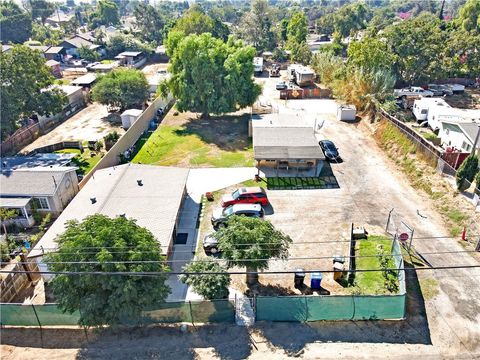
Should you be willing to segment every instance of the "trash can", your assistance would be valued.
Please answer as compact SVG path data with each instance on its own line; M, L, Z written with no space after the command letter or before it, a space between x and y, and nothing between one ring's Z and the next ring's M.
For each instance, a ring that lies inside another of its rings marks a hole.
M333 267L333 280L338 281L342 279L344 270L344 263L336 262L334 262Z
M321 272L315 272L311 274L311 286L310 286L312 290L320 290L321 286L321 283L323 276Z
M345 257L341 255L335 254L337 255L333 255L333 262L335 265L336 261L338 263L344 264L345 262Z
M304 269L300 268L298 269L296 269L294 276L294 287L298 289L298 288L302 288L304 285L305 274Z

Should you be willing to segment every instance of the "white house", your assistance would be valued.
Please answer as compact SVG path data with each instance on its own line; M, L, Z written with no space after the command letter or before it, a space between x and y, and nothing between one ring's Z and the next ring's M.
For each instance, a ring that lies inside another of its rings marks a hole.
M439 130L439 135L442 144L445 148L449 147L455 150L470 153L473 149L473 145L478 132L480 131L480 123L470 122L469 123L463 122L442 121ZM480 149L480 139L478 140L476 148Z
M462 123L470 123L476 121L480 121L480 110L463 109L447 107L437 106L429 109L427 118L428 125L431 129L435 131L440 130L441 123L445 121L447 122Z

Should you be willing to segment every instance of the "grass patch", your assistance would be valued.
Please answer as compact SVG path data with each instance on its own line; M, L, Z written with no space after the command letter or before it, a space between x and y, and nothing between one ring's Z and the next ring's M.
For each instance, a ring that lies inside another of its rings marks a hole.
M229 151L221 149L214 145L203 140L198 134L189 131L185 131L184 127L176 126L167 126L165 125L158 128L143 144L139 143L138 152L134 157L132 161L136 163L161 165L166 166L181 165L227 167L254 166L253 153L253 149L250 143L246 148L241 150Z
M55 151L55 153L62 153L77 154L72 160L73 165L79 168L76 172L80 175L84 175L88 174L95 165L99 162L102 157L102 154L98 152L92 152L88 149L84 149L82 154L79 149L61 149L63 150Z
M456 209L454 209L447 212L447 215L449 219L456 223L461 223L468 217L464 213Z
M275 177L273 178L267 178L267 188L270 190L283 190L288 189L292 190L299 189L319 189L334 188L338 188L338 183L334 177Z
M424 133L422 134L425 139L433 142L437 140L438 138L439 140L438 136L433 133Z
M110 64L115 62L115 60L114 60L104 59L106 60L101 60L101 63L104 64Z
M392 244L392 240L384 236L370 235L367 240L357 240L356 251L356 255L363 256L371 256L369 257L358 257L356 260L356 269L362 270L363 269L381 269L380 257L374 256L380 254L380 245L383 246L384 252L390 253ZM358 272L355 276L355 281L356 291L362 294L369 295L391 294L393 293L386 288L385 280L382 271L373 271L369 272ZM395 264L393 258L390 257L389 268L394 268Z
M438 283L435 279L431 278L426 278L424 279L419 279L421 290L423 297L426 300L430 300L434 298L439 294Z

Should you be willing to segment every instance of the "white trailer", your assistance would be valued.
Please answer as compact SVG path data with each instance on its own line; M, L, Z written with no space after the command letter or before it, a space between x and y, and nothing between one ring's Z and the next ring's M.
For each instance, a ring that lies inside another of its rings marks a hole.
M463 109L455 108L447 108L440 106L429 109L427 117L428 125L432 130L436 131L440 129L443 121L458 123L463 123L480 122L480 110Z
M305 86L313 84L315 76L315 74L313 70L307 67L301 65L295 64L288 66L288 73L290 80L295 82L298 86Z
M253 59L254 69L254 73L258 75L262 73L263 73L263 57L254 57Z
M412 111L418 123L419 122L425 122L428 118L428 114L430 109L437 107L450 108L450 104L446 103L444 99L440 98L421 98L414 101Z

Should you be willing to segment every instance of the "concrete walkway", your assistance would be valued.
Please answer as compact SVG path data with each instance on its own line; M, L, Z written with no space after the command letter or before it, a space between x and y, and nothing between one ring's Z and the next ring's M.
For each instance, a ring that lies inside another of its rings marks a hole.
M187 243L173 246L173 250L170 260L172 260L170 264L171 270L175 272L180 272L185 265L193 259L197 245L198 230L196 226L199 210L201 195L209 191L215 191L253 178L257 172L256 168L217 168L191 169L187 181L187 196L182 207L180 215L179 225L177 229L177 233L184 233L188 234ZM171 293L166 300L169 302L175 302L189 300L201 300L201 297L195 293L179 280L177 275L171 275L166 282L171 287Z

